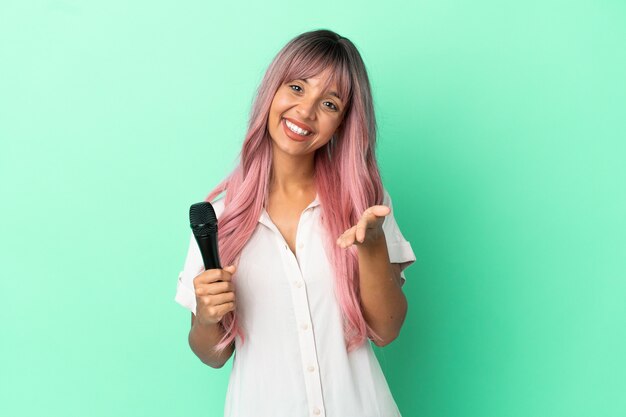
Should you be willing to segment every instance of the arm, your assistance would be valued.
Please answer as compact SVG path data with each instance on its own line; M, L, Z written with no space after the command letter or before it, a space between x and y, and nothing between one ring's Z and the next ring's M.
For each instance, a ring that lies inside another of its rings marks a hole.
M210 324L204 324L198 323L195 319L195 315L191 313L192 321L191 328L188 339L191 349L202 362L214 368L221 368L228 360L234 352L234 342L229 345L220 355L214 352L213 348L221 339L225 333L224 329L220 323Z
M372 339L375 344L382 347L392 342L399 334L407 313L407 300L401 288L401 280L400 276L401 264L390 263L386 241L383 233L368 245L357 245L359 262L361 303L365 320L368 324L383 340Z

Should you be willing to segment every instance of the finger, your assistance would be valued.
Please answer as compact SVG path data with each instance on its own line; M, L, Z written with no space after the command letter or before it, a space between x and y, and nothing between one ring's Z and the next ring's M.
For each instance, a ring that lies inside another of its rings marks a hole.
M233 264L222 269L213 269L207 270L198 275L194 280L194 285L197 283L208 283L220 281L230 281L232 276L237 268Z
M220 321L224 315L230 311L234 311L236 306L236 302L232 301L234 302L229 302L222 304L218 306L210 306L206 307L206 313L212 317L217 317Z
M382 205L377 205L369 208L364 212L362 218L366 218L370 222L374 221L382 217L389 215L391 211L390 207Z
M353 226L342 234L338 240L337 243L340 247L345 248L350 246L354 243L356 232L356 226Z
M206 284L203 283L196 286L195 288L195 292L197 296L210 295L220 294L230 292L234 292L234 284L229 281L225 281L221 282L214 282Z
M229 302L216 306L209 307L207 312L212 315L219 317L221 319L227 313L234 310L236 306L236 302L232 301L233 302Z
M235 294L231 292L225 293L215 295L205 296L201 297L201 304L207 306L218 307L223 304L235 301Z
M365 240L366 230L368 226L368 220L366 216L369 214L365 214L359 221L356 226L355 237L356 240L361 243Z
M357 234L356 239L362 243L365 239L367 233L367 229L371 229L375 227L380 223L384 222L384 217L388 215L392 211L388 206L380 205L370 207L366 210L357 225Z
M220 269L210 269L206 270L194 278L194 285L211 283L222 280L223 271Z
M222 270L216 281L217 282L230 282L232 279L232 275L234 275L230 273L226 270Z
M340 244L344 235L347 231L343 233L337 238L336 243L337 245L341 245Z
M219 313L222 317L228 313L228 312L233 311L236 309L236 302L230 302L221 305L217 307Z
M236 270L236 266L234 265L230 265L223 268L222 273L222 280L225 281L231 281L234 274Z
M388 215L391 211L391 208L387 206L383 205L377 205L370 208L373 213L374 214L379 217L383 217Z

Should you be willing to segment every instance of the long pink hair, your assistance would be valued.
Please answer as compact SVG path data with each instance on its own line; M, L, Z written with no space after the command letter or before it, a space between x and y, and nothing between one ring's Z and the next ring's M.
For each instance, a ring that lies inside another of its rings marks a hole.
M368 337L379 338L366 322L361 310L357 248L341 249L334 241L346 230L356 224L365 210L372 205L382 204L383 190L380 174L375 155L376 125L370 84L364 63L357 49L350 40L329 30L316 30L301 34L290 41L281 49L269 66L259 87L249 117L248 128L239 158L239 163L229 175L208 194L205 201L211 201L225 190L225 206L218 222L219 255L223 265L236 264L244 247L257 226L258 220L268 198L268 193L272 162L272 143L267 127L269 111L275 92L284 82L316 76L329 67L332 74L325 88L335 81L346 106L343 120L332 140L317 150L314 156L316 186L321 208L321 222L326 232L325 249L334 271L336 296L343 316L344 337L348 353L362 345ZM216 352L221 352L239 335L243 344L245 337L238 323L236 311L225 314L221 322L226 334L215 347Z

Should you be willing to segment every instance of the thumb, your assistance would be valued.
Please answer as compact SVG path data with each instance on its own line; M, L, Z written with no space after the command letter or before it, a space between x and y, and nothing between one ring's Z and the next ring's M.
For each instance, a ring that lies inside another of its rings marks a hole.
M229 273L233 274L235 272L236 268L236 266L234 265L230 265L224 268L223 269L228 271Z
M386 215L390 214L391 210L389 206L379 205L380 206L375 206L373 209L375 215L380 216L388 216Z

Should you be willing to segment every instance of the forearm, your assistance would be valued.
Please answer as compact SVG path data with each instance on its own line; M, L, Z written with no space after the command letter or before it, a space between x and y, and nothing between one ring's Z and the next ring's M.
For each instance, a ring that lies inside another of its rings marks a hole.
M215 353L214 348L221 339L225 333L224 329L220 324L204 325L200 324L196 321L192 319L192 326L189 335L189 344L192 350L202 362L214 368L220 368L228 361L234 350L234 343L231 343L221 354Z
M396 338L405 319L407 310L407 300L394 273L390 262L385 238L383 234L379 239L368 246L358 245L358 253L360 276L360 287L361 301L364 317L369 326L382 338L382 342L374 339L374 343L381 347L388 344Z

